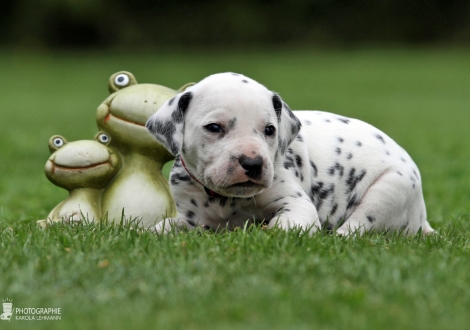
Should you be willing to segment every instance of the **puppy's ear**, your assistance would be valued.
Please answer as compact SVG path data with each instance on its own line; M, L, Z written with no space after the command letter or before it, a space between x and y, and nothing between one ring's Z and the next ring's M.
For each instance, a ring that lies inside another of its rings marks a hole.
M279 150L283 155L290 144L296 137L300 130L301 126L301 122L294 114L286 103L282 101L282 100L278 94L274 93L272 99L273 106L277 117L279 130L278 134L279 144Z
M187 91L179 94L165 103L156 113L149 118L146 124L147 128L156 138L173 156L179 155L183 139L184 115L191 101L193 95L191 91Z

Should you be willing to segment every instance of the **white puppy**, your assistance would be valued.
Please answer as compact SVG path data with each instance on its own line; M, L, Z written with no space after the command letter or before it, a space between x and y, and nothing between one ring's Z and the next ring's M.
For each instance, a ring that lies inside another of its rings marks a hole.
M147 129L177 158L170 174L171 189L177 204L178 216L159 223L154 229L158 232L168 231L174 225L192 228L199 226L215 230L244 226L247 221L263 223L269 227L278 226L285 229L293 228L314 231L320 228L336 229L339 234L360 233L370 230L402 230L407 233L415 233L421 228L425 234L434 231L427 221L419 171L409 155L389 137L379 130L361 121L319 111L297 111L293 113L280 97L252 79L233 73L223 73L210 76L165 103L147 122Z

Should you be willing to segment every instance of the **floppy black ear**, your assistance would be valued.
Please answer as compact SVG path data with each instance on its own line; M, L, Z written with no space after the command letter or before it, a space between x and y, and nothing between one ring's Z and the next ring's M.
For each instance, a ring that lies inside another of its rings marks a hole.
M192 91L181 93L168 101L153 115L149 118L146 124L147 128L166 149L174 156L178 155L182 146L184 122L184 115L190 103L193 96Z
M277 117L279 129L278 140L279 138L279 150L283 155L290 144L296 137L300 130L301 126L301 122L294 114L286 103L282 101L282 100L278 94L274 93L272 99L273 106Z

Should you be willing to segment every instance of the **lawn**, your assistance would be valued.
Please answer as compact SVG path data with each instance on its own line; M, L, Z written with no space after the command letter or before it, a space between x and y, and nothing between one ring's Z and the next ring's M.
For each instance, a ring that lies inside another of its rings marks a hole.
M143 54L61 53L21 54L0 52L0 156L0 299L12 298L14 308L61 308L61 321L0 321L3 329L143 329L147 328L204 329L314 329L467 329L470 322L470 205L468 201L470 182L470 50L436 48L364 49L350 50L271 50L240 52L207 51ZM429 220L439 235L404 237L392 234L371 234L355 239L339 238L322 232L310 237L294 232L268 231L255 227L221 235L195 232L163 237L111 225L57 226L44 230L36 228L35 220L45 218L51 209L67 196L66 191L51 184L44 175L44 165L49 155L47 145L50 135L61 134L70 141L93 138L96 132L95 113L97 106L108 96L107 79L118 70L132 71L139 82L157 83L176 89L190 81L197 81L212 73L226 71L241 72L259 81L280 94L292 109L320 109L362 119L380 128L407 150L421 170Z

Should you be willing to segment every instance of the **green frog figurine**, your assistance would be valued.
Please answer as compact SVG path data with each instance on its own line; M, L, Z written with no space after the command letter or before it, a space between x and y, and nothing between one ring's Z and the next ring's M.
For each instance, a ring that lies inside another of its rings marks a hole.
M168 181L163 176L161 171L164 164L174 158L149 132L145 126L147 119L158 110L163 103L175 96L191 84L184 85L179 91L155 84L138 84L134 76L130 72L122 71L112 75L109 80L108 89L111 94L98 108L96 118L99 129L105 132L111 139L110 145L119 153L122 163L121 169L115 178L105 189L102 200L102 209L108 211L108 219L114 221L120 221L123 214L126 220L137 219L144 227L148 227L165 218L176 215L176 208L170 192Z
M52 136L49 141L49 148L51 155L45 165L45 174L52 183L69 191L69 196L52 210L46 220L37 221L42 227L51 222L63 222L74 223L85 219L90 222L102 220L101 198L104 188L116 175L120 168L120 162L119 155L109 147L110 139L108 135L102 132L98 132L93 140L82 140L71 142L59 135Z

